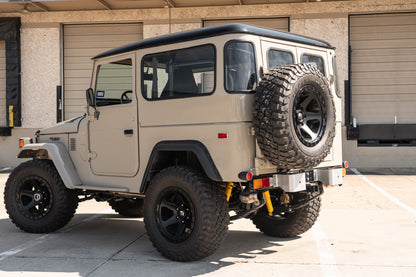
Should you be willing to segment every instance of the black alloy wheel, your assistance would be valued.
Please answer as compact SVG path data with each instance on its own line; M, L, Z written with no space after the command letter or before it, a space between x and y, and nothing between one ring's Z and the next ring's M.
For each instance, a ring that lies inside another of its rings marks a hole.
M182 189L171 187L162 192L158 200L156 215L158 227L163 236L169 241L177 243L184 241L190 237L194 228L195 218L195 210L189 197Z
M19 183L16 192L16 199L18 204L18 208L25 217L29 219L40 219L46 216L49 212L51 208L53 201L53 197L50 185L47 181L42 178L38 176L29 176L25 178Z
M320 91L311 85L306 85L299 91L294 100L293 107L293 122L295 122L295 128L297 136L302 143L307 146L312 147L318 144L321 140L324 134L326 126L326 114L324 108L325 106L324 99L322 99Z

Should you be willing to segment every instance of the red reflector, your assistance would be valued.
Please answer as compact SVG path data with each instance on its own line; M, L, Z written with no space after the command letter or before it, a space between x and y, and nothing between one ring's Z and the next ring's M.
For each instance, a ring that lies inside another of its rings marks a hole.
M268 187L270 187L270 178L265 178L263 179L262 180L262 186L263 188Z
M248 172L246 176L246 179L250 181L251 179L252 181L253 176L254 175L250 172Z
M344 168L348 168L349 166L348 161L344 161Z
M218 139L224 139L228 138L228 133L218 133Z

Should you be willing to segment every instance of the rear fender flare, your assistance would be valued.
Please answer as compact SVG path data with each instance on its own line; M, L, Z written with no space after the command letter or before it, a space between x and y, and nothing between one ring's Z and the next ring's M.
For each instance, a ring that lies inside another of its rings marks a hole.
M149 180L151 170L157 153L165 151L179 152L180 151L189 152L194 153L201 165L207 177L214 181L218 182L222 182L222 178L208 150L202 142L191 140L185 141L163 141L156 144L150 156L142 183L140 191L143 192L147 190L147 186L146 184Z

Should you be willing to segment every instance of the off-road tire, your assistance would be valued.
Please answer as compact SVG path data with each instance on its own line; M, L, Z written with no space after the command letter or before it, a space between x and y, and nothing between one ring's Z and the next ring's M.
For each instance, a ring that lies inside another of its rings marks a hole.
M146 194L144 209L144 220L147 233L155 248L164 256L172 260L181 261L194 261L211 255L220 245L227 233L229 222L229 211L224 191L221 186L211 181L199 172L180 167L171 167L163 170L154 177ZM175 216L180 216L177 224L167 224L165 228L163 224L169 220L175 220ZM181 226L185 226L182 232L178 231Z
M284 215L280 216L269 216L268 212L266 207L261 208L257 213L252 219L253 223L259 230L265 234L270 236L284 238L297 236L302 234L307 231L313 226L319 215L321 203L320 196L310 201L303 207L294 211L293 213L288 213Z
M256 137L263 155L274 165L283 170L313 168L324 160L330 151L335 133L335 109L332 94L325 76L314 66L307 64L295 64L276 68L265 74L256 90L253 112L253 120Z
M132 199L128 198L125 198L121 199L113 199L109 201L109 205L118 213L123 216L128 217L136 218L143 217L144 212L143 214L144 199L138 199L140 198Z
M6 209L12 222L19 228L24 231L34 233L46 233L55 231L63 227L70 221L74 214L78 205L78 198L75 192L66 188L51 161L47 160L32 160L21 164L12 172L6 183L4 194L4 200ZM35 199L41 199L36 202Z

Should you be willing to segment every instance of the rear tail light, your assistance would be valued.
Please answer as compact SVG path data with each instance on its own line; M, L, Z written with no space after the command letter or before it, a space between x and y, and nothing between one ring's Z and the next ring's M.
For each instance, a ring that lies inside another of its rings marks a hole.
M253 188L256 189L266 188L273 187L276 185L276 179L272 177L267 177L269 178L255 179L253 182Z
M250 172L241 172L238 174L238 178L244 180L251 181L253 178L253 174Z

